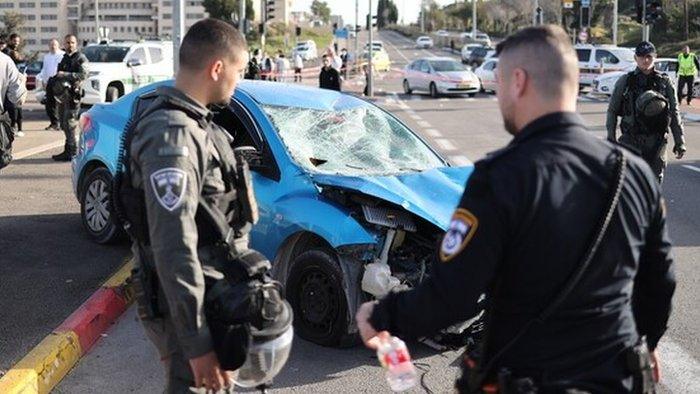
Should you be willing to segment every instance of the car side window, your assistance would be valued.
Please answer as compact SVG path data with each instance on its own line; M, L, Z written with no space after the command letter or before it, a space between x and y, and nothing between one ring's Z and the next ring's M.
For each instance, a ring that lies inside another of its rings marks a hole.
M667 64L666 71L671 72L677 72L678 70L678 63L676 62L668 62Z
M619 63L619 59L609 51L605 50L599 50L601 49L597 50L595 56L595 60L597 63L610 64L615 64Z
M491 71L495 69L495 62L491 61L492 62L489 62L484 65L484 69L488 71Z
M144 49L145 48L138 48L133 52L129 58L130 61L138 60L142 66L143 65L147 64L147 60L146 53Z
M429 73L430 71L430 67L428 62L424 61L422 61L420 65L420 71L424 73Z
M590 58L591 53L591 49L576 49L578 60L580 62L588 62Z
M163 59L162 49L161 48L153 47L149 47L148 50L150 55L151 61L151 63L157 63L162 61Z

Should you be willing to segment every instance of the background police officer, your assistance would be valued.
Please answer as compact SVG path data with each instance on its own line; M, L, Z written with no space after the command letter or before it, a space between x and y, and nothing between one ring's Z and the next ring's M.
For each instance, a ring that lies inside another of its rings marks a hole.
M609 140L616 141L617 116L623 117L620 124L621 134L619 142L640 153L651 167L661 183L666 164L666 147L669 128L673 135L674 143L673 151L678 159L682 158L686 150L683 134L683 128L678 109L675 90L669 78L654 69L654 62L656 58L656 50L652 43L644 41L635 48L635 58L638 66L634 71L622 76L617 82L613 91L607 112L606 126ZM647 114L645 108L659 109Z
M633 348L641 335L647 335L649 349L654 350L666 327L675 284L665 221L665 211L658 184L648 166L638 157L626 151L628 166L617 211L593 259L568 298L543 323L534 319L549 305L579 265L606 209L616 178L616 159L621 148L590 135L576 111L578 78L577 57L565 32L555 25L525 28L499 44L498 98L506 129L515 137L504 149L493 153L477 163L439 249L429 277L413 290L391 293L377 303L362 304L356 317L359 330L368 347L376 344L376 333L384 330L410 337L425 336L477 315L477 299L485 292L487 303L487 333L479 365L493 363L488 379L507 368L513 378L529 377L545 392L563 392L563 388L576 388L596 392L629 392L634 376L626 364L627 349ZM509 349L506 345L525 327L529 327ZM466 392L482 388L461 385L457 388Z
M65 135L65 144L63 152L51 157L56 161L69 161L77 154L78 134L78 119L82 95L81 83L88 77L88 60L77 48L77 39L75 35L70 34L65 36L64 43L64 49L65 53L57 68L57 72L51 86L57 104L60 126Z
M204 19L190 27L181 45L179 55L180 63L174 87L160 87L157 96L135 126L130 147L130 182L134 189L142 191L145 207L125 207L145 210L148 240L134 242L133 249L140 272L154 269L157 277L159 315L142 321L147 333L163 357L167 373L167 392L192 392L217 391L229 385L229 376L221 368L213 347L212 336L204 310L205 286L223 278L218 246L221 239L216 237L213 225L199 215L200 198L213 205L209 209L220 209L228 218L237 196L230 183L231 167L236 163L227 133L213 123L209 105L227 105L245 69L247 61L246 42L240 33L227 23L213 19ZM144 307L144 300L139 300L140 306Z
M700 68L700 64L695 54L690 52L690 48L686 45L683 49L682 53L678 55L678 85L677 89L679 106L682 102L683 94L683 88L686 87L687 103L690 106L694 91L693 89L695 76Z

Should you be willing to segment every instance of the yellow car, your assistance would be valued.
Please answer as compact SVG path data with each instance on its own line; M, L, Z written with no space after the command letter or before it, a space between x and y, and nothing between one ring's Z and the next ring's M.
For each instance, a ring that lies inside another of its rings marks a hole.
M372 51L372 64L374 69L378 71L383 71L387 72L391 70L391 61L389 57L387 52L383 50L377 51ZM363 60L363 64L366 64L369 58L369 52L365 51L362 56Z

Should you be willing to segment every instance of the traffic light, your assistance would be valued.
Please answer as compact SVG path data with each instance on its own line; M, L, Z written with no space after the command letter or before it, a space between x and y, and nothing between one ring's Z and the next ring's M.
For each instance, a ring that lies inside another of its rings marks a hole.
M275 0L265 0L265 21L268 21L274 18L275 4Z
M366 30L369 30L370 22L370 14L366 14ZM376 23L377 17L378 16L374 15L372 17L372 26L373 28L376 27Z
M296 26L295 33L295 34L298 38L300 36L302 31L301 28L302 27Z
M646 5L646 10L644 10L644 4L643 0L636 0L635 4L636 8L636 21L639 23L644 23L653 24L657 22L662 16L663 12L662 5L660 0L647 0Z

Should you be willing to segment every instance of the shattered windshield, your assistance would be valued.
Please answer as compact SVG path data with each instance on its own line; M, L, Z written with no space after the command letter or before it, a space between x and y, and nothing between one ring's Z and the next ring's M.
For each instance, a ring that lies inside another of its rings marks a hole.
M347 175L382 175L406 172L416 172L444 166L442 160L414 134L399 122L379 109L372 106L364 106L340 110L324 110L293 107L263 106L264 110L272 121L294 160L304 168L312 172Z

